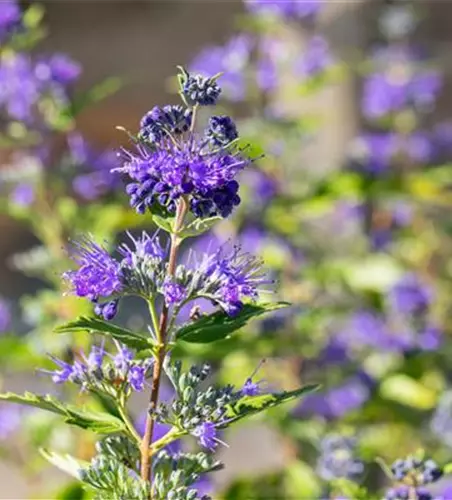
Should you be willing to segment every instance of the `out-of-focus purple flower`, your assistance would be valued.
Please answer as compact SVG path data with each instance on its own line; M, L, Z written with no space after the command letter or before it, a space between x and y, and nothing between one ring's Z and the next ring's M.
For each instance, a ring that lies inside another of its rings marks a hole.
M2 405L0 408L0 441L11 437L12 434L18 430L22 421L24 412L23 408L17 405Z
M331 389L323 394L312 394L307 396L297 408L294 413L296 416L313 415L321 416L328 419L338 419L362 407L368 401L372 384L372 380L367 376L367 379L357 376L349 379L339 386Z
M334 434L325 437L321 443L321 453L317 465L317 470L322 479L329 481L340 478L349 479L356 479L364 470L364 464L356 456L357 441L353 438Z
M119 166L118 158L114 151L110 150L106 150L102 152L95 151L79 133L71 133L68 137L68 143L71 161L73 162L77 170L82 170L74 176L72 185L74 190L77 195L86 200L93 200L112 190L122 184L118 177L111 174L111 170Z
M245 4L249 11L255 14L272 15L289 18L308 19L313 19L318 13L321 7L321 1L317 0L305 0L301 1L297 0L244 0Z
M20 8L18 4L15 0L3 0L0 4L0 42L3 42L9 37L19 30L22 26L22 13Z
M425 70L418 67L423 63L418 54L404 47L379 49L375 53L374 62L378 68L377 72L368 77L364 83L362 102L362 112L368 119L377 119L391 113L399 111L406 107L411 106L422 109L431 106L435 101L442 86L442 77L436 70Z
M35 73L38 80L46 84L57 84L63 86L63 87L71 84L79 78L82 70L80 64L79 64L66 55L61 53L55 53L47 59L42 59L38 61L35 67Z
M12 203L19 206L26 207L30 206L33 202L35 198L35 193L33 185L26 183L21 183L16 185L12 192L11 191L10 199Z
M421 350L426 351L436 351L442 345L443 339L442 331L434 325L428 325L417 334L417 345Z
M354 170L363 171L374 176L380 176L389 170L391 159L395 151L395 136L391 133L369 133L361 136L352 141L349 153L350 165Z
M400 352L409 349L413 346L414 334L409 330L403 330L394 331L390 329L384 318L375 314L370 311L362 310L353 314L345 327L336 335L336 339L349 348L366 347L387 351Z
M260 89L265 92L268 92L274 89L277 85L277 81L278 76L277 69L274 62L268 57L261 57L257 63L256 74L256 80Z
M393 286L389 293L390 304L394 310L402 314L409 315L422 313L426 311L432 302L433 296L431 288L425 284L421 282L419 278L413 274L406 275Z
M4 299L0 297L0 333L7 331L11 324L11 311L9 303Z
M294 70L296 74L305 79L314 78L321 74L333 64L333 58L328 43L323 36L318 35L311 38L303 55L297 59Z
M257 206L261 207L269 202L276 194L279 188L278 183L275 178L258 169L249 169L242 173L241 179L244 183L249 186L252 199L251 207L258 205Z
M221 83L225 94L233 101L238 101L244 98L246 84L244 74L244 70L248 64L253 42L252 38L244 34L234 36L223 46L217 46L207 47L197 55L190 65L190 71L203 74L205 76L213 75L222 72Z
M29 57L20 53L0 58L0 106L5 108L8 115L13 119L26 122L32 121L34 107L39 97L40 93L39 87L34 72L34 68Z
M401 153L404 153L413 161L420 164L428 164L433 160L435 153L434 145L429 134L421 131L418 131L408 136L405 140L405 142L402 147Z

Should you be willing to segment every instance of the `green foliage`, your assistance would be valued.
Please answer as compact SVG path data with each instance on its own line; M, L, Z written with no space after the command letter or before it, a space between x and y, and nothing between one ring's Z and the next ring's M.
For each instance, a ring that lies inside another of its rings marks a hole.
M82 408L64 403L49 395L45 395L41 396L27 392L22 395L9 392L0 394L0 401L15 403L39 408L63 416L65 421L69 424L90 430L96 433L103 434L116 433L125 431L125 424L119 419L106 413L102 413Z
M232 405L230 405L228 412L229 422L236 422L242 419L259 413L282 404L305 396L317 390L320 387L317 385L307 385L295 390L272 394L265 394L254 396L245 396Z
M90 466L80 471L82 481L87 487L94 490L96 500L104 500L107 498L110 500L122 500L126 499L141 500L148 500L150 495L149 487L149 483L142 480L132 473L130 469L113 457L104 455L99 455L93 459Z
M216 216L203 219L195 219L191 222L187 224L183 230L178 233L179 237L184 239L186 238L198 236L209 230L222 219L220 216Z
M149 337L145 337L132 331L95 317L81 316L75 320L59 326L55 329L56 333L70 333L87 332L93 334L97 333L114 339L138 351L152 349L152 339Z
M266 313L290 306L285 302L261 304L245 304L237 316L231 317L222 311L218 311L212 314L203 316L192 323L183 326L176 332L176 341L181 341L195 343L208 343L226 339L234 332L245 326L251 319L258 317Z

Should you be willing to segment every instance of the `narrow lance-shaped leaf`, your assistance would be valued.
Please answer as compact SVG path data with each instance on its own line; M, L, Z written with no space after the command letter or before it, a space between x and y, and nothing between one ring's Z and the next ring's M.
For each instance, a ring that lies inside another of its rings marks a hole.
M259 316L265 313L271 312L291 305L282 301L278 303L257 304L245 304L238 315L231 317L222 311L218 311L212 314L203 316L192 323L183 326L176 332L176 340L195 343L209 343L227 338L232 333L246 325L250 320Z
M42 448L41 447L40 453L44 458L59 469L65 472L75 478L81 481L81 470L89 466L89 462L77 459L68 454L61 455L61 454Z
M259 413L282 404L305 396L317 390L319 386L314 384L312 385L308 385L292 391L286 391L281 393L269 394L265 394L254 396L245 396L235 403L229 406L227 416L229 417L228 422L232 423L255 414Z
M70 424L102 434L106 434L125 431L126 427L120 419L109 414L89 410L72 405L66 404L49 395L38 395L26 392L22 395L11 393L0 394L0 401L23 404L24 405L35 407L63 416L65 421Z
M81 316L75 320L59 326L54 330L58 333L71 333L83 331L91 333L98 333L113 338L129 347L138 350L148 350L152 348L152 339L127 329L106 321L93 317Z

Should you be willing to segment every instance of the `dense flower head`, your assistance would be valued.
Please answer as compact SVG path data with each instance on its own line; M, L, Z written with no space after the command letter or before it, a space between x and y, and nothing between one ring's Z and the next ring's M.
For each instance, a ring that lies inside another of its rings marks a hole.
M9 37L19 30L22 26L22 13L17 1L13 0L3 0L0 4L0 42L3 42Z
M333 434L325 437L321 443L321 453L317 465L317 470L319 474L323 479L328 481L341 478L352 479L360 475L364 469L364 465L356 456L356 452L357 442L355 438Z
M394 477L397 481L404 482L408 484L425 485L438 481L443 475L443 471L433 459L423 459L413 456L408 456L407 458L396 460L391 466L391 471Z
M212 116L209 120L209 125L206 131L206 138L211 142L213 146L223 147L229 145L233 141L238 138L238 132L235 124L233 120L228 116Z
M153 150L142 144L138 145L135 153L124 151L124 167L114 170L128 174L132 182L127 185L126 190L130 197L130 204L139 213L143 213L155 204L165 207L170 212L174 212L177 199L184 195L189 196L191 210L197 217L206 217L218 214L226 218L241 201L237 193L239 186L234 177L251 161L237 152L226 150L212 150L205 140L192 139L187 142L166 144L166 147Z
M179 305L183 301L186 296L186 292L185 288L181 285L168 280L164 284L163 291L165 302L168 307L172 305Z
M405 276L394 285L390 291L389 295L391 304L394 310L400 313L409 315L414 314L418 314L426 311L432 302L432 290L428 286L421 282L417 276L413 274L409 274Z
M218 77L205 77L199 74L192 75L184 70L180 76L181 82L181 92L188 105L197 105L204 106L215 105L221 93L221 89L216 81Z
M122 289L122 275L120 263L112 258L106 249L100 246L90 239L87 238L74 244L74 252L73 256L75 261L79 266L79 270L66 272L63 276L72 285L73 291L78 297L86 297L92 301L96 301L101 297L109 297Z
M130 248L127 244L122 243L118 249L123 258L123 263L130 267L136 267L140 261L153 260L159 261L164 260L167 254L167 250L163 248L159 238L158 233L156 233L152 236L143 231L140 237L134 238L129 232L128 235L133 244L134 248Z
M262 267L262 263L254 256L242 252L240 246L234 246L230 252L221 246L216 252L204 256L198 267L203 279L203 295L221 306L231 316L237 314L243 306L243 299L257 300L259 293L259 288L264 285L271 284L272 280L268 279Z
M305 0L301 1L297 0L245 0L245 4L250 11L259 14L269 14L283 17L304 19L311 18L317 15L321 7L321 1L317 0Z
M437 500L444 500L439 497L434 497L426 488L422 487L410 487L406 485L399 485L391 488L387 491L383 500L434 500L434 498Z
M156 106L150 111L143 116L140 122L140 128L139 137L152 143L159 143L168 135L179 135L189 130L192 123L192 111L180 105L167 105L162 107Z

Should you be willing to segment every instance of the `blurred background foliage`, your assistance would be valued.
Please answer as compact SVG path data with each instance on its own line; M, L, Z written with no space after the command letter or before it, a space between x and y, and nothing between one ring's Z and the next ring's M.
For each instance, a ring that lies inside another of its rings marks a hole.
M452 124L436 112L448 82L423 30L430 13L424 2L364 2L365 10L348 22L351 27L363 22L365 38L360 45L337 46L329 38L344 34L347 24L330 22L342 15L340 4L307 0L303 2L245 2L227 6L230 21L221 44L208 45L178 61L193 71L211 75L222 71L223 109L237 116L243 144L257 161L242 177L241 204L235 215L195 242L195 246L214 248L234 237L246 251L261 255L277 285L268 300L285 300L293 305L217 344L186 344L184 355L213 362L219 381L238 384L257 370L265 389L293 389L302 383L319 382L322 390L291 408L276 409L230 436L231 450L219 450L228 467L209 487L214 498L235 499L294 498L379 498L388 481L376 458L390 461L424 447L439 463L450 461L452 426L450 306L452 268L450 211ZM129 85L141 88L128 73L108 77L88 88L81 80L82 66L47 43L43 5L0 3L0 201L5 239L17 226L33 235L34 246L7 256L5 264L17 272L7 279L14 280L19 272L35 279L17 301L6 279L0 304L0 356L4 388L28 386L36 367L49 362L49 350L69 360L88 348L88 336L55 335L54 326L88 310L83 302L64 294L59 275L71 267L67 242L86 231L109 243L122 239L126 228L142 229L143 219L130 213L118 176L109 172L117 164L114 150L127 143L127 135L116 133L111 149L96 148L79 132L89 111ZM0 410L1 451L6 467L19 467L18 482L4 498L20 490L34 498L89 499L87 492L57 476L50 489L45 461L29 451L37 446L51 448L90 459L94 443L76 431L68 431L46 415L1 405ZM146 314L132 302L126 304L130 328L145 328ZM352 88L357 114L343 112ZM113 129L118 124L105 119L96 126ZM147 108L161 103L146 95ZM168 79L166 92L174 92L175 82ZM176 16L177 3L170 10L158 12ZM442 482L437 489L444 494L448 485ZM34 383L51 391L38 377ZM74 395L81 404L88 395Z

